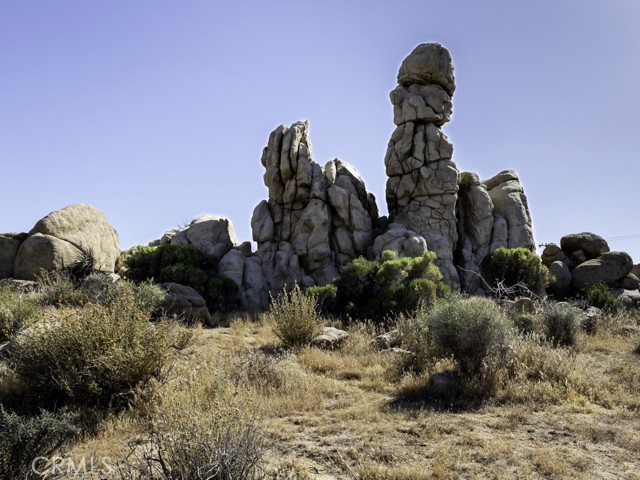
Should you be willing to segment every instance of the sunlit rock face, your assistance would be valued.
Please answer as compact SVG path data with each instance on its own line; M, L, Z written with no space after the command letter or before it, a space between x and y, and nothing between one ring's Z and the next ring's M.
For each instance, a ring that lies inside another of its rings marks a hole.
M306 286L329 284L337 275L339 267L345 265L358 256L365 256L373 243L373 232L378 223L378 211L374 196L367 191L363 180L352 166L338 159L331 160L324 167L313 161L308 122L298 122L288 127L283 125L272 132L262 156L262 164L265 168L264 181L269 193L268 200L264 200L256 206L251 220L253 239L258 246L254 262L260 264L264 281L264 290L256 294L256 301L262 304L267 296L264 291L278 292L297 283ZM254 279L259 275L254 267Z

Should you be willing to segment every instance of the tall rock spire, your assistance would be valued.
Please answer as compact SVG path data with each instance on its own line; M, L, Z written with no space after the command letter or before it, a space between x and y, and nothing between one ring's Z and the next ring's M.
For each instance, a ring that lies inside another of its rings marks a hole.
M420 44L403 62L398 73L398 86L389 94L394 108L394 121L396 128L390 139L385 159L386 172L389 178L386 185L386 198L391 222L401 224L426 240L427 248L435 252L438 258L437 262L446 282L456 291L460 289L458 274L453 263L453 254L458 240L456 210L459 179L459 173L452 159L453 147L440 127L450 120L452 107L451 98L455 89L454 70L449 52L438 43Z

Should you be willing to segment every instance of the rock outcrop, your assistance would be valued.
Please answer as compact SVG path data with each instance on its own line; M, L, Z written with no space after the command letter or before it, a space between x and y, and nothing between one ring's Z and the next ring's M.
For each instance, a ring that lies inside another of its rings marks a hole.
M448 51L437 43L419 45L403 62L398 73L398 86L390 93L396 128L391 137L385 159L386 172L389 177L386 188L390 225L382 240L378 237L374 244L374 255L379 256L383 243L403 256L423 245L437 254L437 262L445 281L454 291L461 290L474 293L482 290L480 266L485 256L500 247L523 247L531 250L535 248L528 203L517 174L512 170L506 170L483 182L476 174L468 172L459 173L453 159L453 147L440 127L450 120L452 109L451 98L455 89L454 68ZM398 225L406 230L399 236ZM412 244L413 248L405 249L405 244ZM397 230L391 234L391 224Z
M15 279L32 280L41 269L48 270L60 269L73 263L85 256L89 256L93 259L95 268L105 272L114 272L115 264L121 252L117 232L109 223L103 212L89 205L83 204L75 204L53 212L37 222L25 240L21 243L15 258L13 275Z
M428 249L436 252L438 265L447 283L456 291L460 288L458 275L453 263L453 254L458 239L456 209L459 179L459 173L452 159L453 147L440 127L451 118L451 96L455 88L452 62L448 51L441 44L421 44L403 61L398 76L398 86L389 94L394 108L394 122L396 126L388 145L385 162L387 176L386 195L390 222L401 224L424 239Z
M631 257L625 252L612 252L604 238L591 232L582 232L561 237L560 246L552 243L546 245L541 257L542 263L548 267L555 280L549 287L549 293L560 299L567 297L573 293L584 292L591 286L601 283L608 285L613 292L619 291L630 292L638 291L640 281L637 276L633 273L634 267Z
M337 274L339 266L346 265L354 258L366 254L373 241L373 232L378 223L378 210L373 195L367 192L364 182L353 167L338 159L330 161L323 167L313 161L307 122L298 122L289 127L281 126L272 132L262 156L262 163L265 168L264 182L268 189L269 198L259 203L254 210L251 222L253 239L258 245L256 255L262 270L265 291L275 292L298 283L306 287L330 283ZM256 290L259 277L254 259L250 267L252 274L247 277L245 268L245 290L253 292L246 299L263 301L269 295Z
M193 246L204 253L214 255L220 259L232 248L237 246L237 242L235 232L231 220L225 217L210 215L203 215L197 217L189 223L186 227L176 230L167 230L160 241L160 244L167 243L174 245L185 246L189 245Z

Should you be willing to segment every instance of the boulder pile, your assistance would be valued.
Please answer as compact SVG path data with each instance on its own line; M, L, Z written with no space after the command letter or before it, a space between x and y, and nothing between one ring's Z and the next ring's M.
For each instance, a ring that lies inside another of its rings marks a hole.
M637 275L633 273L634 267L631 257L625 252L611 252L607 241L600 236L589 232L582 232L561 237L560 246L554 243L547 244L541 256L543 264L547 266L555 279L554 283L550 286L550 291L557 298L564 298L573 293L586 291L591 286L602 283L607 285L619 294L631 295L635 296L640 286L640 281Z

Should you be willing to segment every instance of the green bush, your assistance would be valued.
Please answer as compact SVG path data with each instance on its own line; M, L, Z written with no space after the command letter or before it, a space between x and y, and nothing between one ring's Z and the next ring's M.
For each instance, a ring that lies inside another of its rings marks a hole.
M432 305L438 297L444 296L450 289L441 281L442 277L434 262L435 254L427 251L423 256L412 258L408 257L398 258L394 252L384 251L380 261L373 261L362 258L355 259L343 269L339 277L334 280L335 292L334 313L360 319L371 319L379 323L399 314L411 314L421 304L428 306Z
M524 248L510 248L500 247L483 261L483 274L497 295L512 298L534 294L539 295L543 294L549 280L548 270L542 263L536 253Z
M535 315L528 313L517 313L513 318L513 322L518 332L525 335L533 333L535 329L537 321L537 317Z
M336 305L337 287L333 284L330 284L322 286L314 286L307 289L306 294L316 297L318 307L321 311L326 313L335 312L337 307Z
M0 340L12 335L30 323L36 318L40 311L40 307L37 300L33 296L29 294L19 292L9 284L4 284L0 283Z
M610 288L605 283L599 283L589 287L586 292L587 301L590 305L607 311L611 313L616 313L622 311L624 308L624 302L619 298L615 297Z
M79 433L77 425L78 418L77 414L64 411L54 413L43 411L33 416L22 416L6 411L0 404L0 478L7 479L19 479L32 478L31 466L34 459L40 456L48 456L62 446L65 442Z
M443 356L452 356L458 364L462 377L476 376L482 373L483 368L491 355L495 358L502 356L511 338L512 328L508 320L494 301L481 297L460 297L448 302L443 302L436 305L428 315L428 322L431 341L436 352Z
M177 327L165 321L154 324L150 322L150 310L149 299L145 297L145 288L135 288L128 285L106 305L89 304L81 309L63 309L59 320L37 323L26 332L15 339L10 364L18 379L24 386L27 392L39 401L69 403L81 405L118 406L123 405L135 388L160 374L170 355L170 348L176 340Z
M311 295L305 295L297 284L290 292L283 291L277 298L272 298L272 302L269 313L275 323L274 328L274 334L287 345L293 347L308 344L318 334L320 326L319 321L318 307L316 297Z
M204 254L192 246L184 246L165 245L157 247L149 247L145 246L137 247L124 258L124 262L127 268L125 276L135 281L139 281L152 279L158 283L173 282L192 287L203 296L209 309L213 311L227 310L236 306L239 298L237 285L231 279L217 275L218 261L217 256Z
M550 302L544 305L542 313L547 339L557 346L570 346L575 344L580 326L581 316L581 311L577 308L562 302L558 303Z

